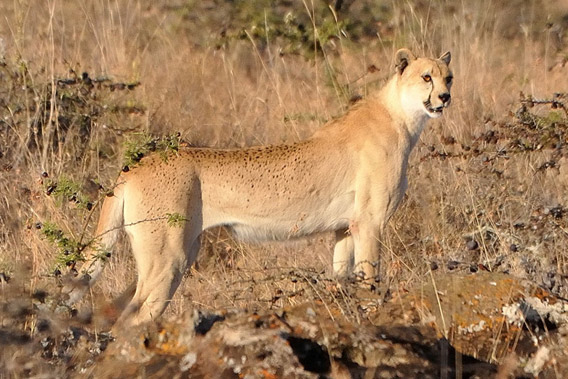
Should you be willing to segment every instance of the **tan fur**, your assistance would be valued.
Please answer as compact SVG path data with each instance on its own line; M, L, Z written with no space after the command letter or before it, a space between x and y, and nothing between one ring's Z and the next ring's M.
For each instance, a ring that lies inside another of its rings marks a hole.
M379 257L379 240L382 230L402 199L407 186L406 174L409 156L428 118L439 116L448 104L452 75L448 67L450 56L448 52L438 59L416 58L409 50L403 49L396 53L397 72L383 88L358 104L344 116L327 124L306 140L297 144L256 147L239 150L222 150L202 148L187 148L165 160L157 154L143 158L138 167L120 175L114 194L104 202L97 230L101 246L110 251L118 230L123 224L130 240L138 271L137 287L133 298L121 317L120 322L135 324L151 320L161 314L172 297L187 267L195 261L200 245L200 234L207 228L223 225L233 230L238 237L253 241L295 238L328 231L335 232L337 240L334 250L333 267L336 274L343 275L353 271L372 281L376 276ZM85 266L86 282L92 283L102 270L103 262L91 253ZM167 214L181 214L185 219L181 226L167 225ZM71 292L71 302L76 301L85 290L76 287Z

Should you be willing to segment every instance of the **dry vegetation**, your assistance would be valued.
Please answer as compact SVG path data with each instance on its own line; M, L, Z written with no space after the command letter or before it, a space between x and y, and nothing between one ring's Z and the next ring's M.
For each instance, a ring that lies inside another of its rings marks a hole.
M0 333L0 345L9 338L26 340L42 332L38 309L49 310L49 323L60 329L69 312L56 307L59 276L76 257L67 257L89 241L98 212L97 204L124 164L125 143L145 133L154 136L177 135L189 144L228 147L297 141L311 134L320 124L346 111L353 100L380 86L392 72L392 57L397 48L407 46L419 54L436 55L451 49L455 81L452 106L443 118L430 123L412 156L407 197L388 227L381 266L385 296L430 280L430 272L493 270L527 278L561 296L568 297L568 113L568 4L554 0L472 1L346 1L336 13L321 0L280 1L271 9L268 1L80 1L0 1L0 170L0 303L0 325L20 332ZM191 270L168 310L168 316L189 309L270 309L328 296L324 282L331 282L331 240L327 235L287 244L241 245L220 229L205 234L198 267ZM93 305L96 316L134 280L133 262L124 242L85 304ZM11 370L1 366L9 358L0 354L0 378ZM350 314L349 299L344 299L345 314ZM54 356L44 356L46 366ZM105 323L93 323L93 331ZM25 301L21 294L34 295Z

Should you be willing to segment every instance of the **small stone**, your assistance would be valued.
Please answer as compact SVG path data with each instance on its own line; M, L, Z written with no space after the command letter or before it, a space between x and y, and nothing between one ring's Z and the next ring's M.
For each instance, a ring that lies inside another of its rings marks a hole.
M460 262L453 260L449 260L447 264L447 268L450 270L456 270L454 269L458 268Z
M557 206L550 209L550 214L556 219L560 219L563 217L564 211L562 207L563 206Z
M44 290L37 290L32 294L32 298L39 301L39 302L44 303L48 295Z
M555 278L556 274L553 272L547 272L543 277L542 283L544 287L548 289L549 290L553 290L556 284L556 282Z
M479 244L478 243L475 239L470 239L472 240L467 241L466 246L467 250L471 251L476 250L479 248Z
M46 195L50 196L52 192L56 189L56 185L51 185L47 187L46 191Z
M50 329L50 325L49 321L44 319L39 319L36 325L36 329L38 332L42 332L47 331Z

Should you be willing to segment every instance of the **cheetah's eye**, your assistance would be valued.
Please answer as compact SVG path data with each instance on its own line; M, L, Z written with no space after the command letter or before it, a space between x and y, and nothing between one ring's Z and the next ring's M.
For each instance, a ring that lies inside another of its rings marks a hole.
M453 77L451 76L449 76L445 78L446 84L448 84L452 83L453 79Z
M430 82L432 79L430 75L429 74L426 74L422 75L423 80L426 82Z

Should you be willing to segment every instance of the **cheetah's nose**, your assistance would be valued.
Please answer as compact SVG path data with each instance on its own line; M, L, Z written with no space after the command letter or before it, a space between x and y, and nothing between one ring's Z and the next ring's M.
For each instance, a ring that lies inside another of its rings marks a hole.
M441 99L443 103L446 104L450 101L451 97L450 93L446 92L439 95L440 101Z

